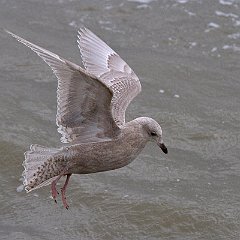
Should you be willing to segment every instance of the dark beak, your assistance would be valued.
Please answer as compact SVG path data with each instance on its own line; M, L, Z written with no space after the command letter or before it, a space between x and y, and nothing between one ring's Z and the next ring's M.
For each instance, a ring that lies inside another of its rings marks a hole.
M167 148L164 144L165 143L160 143L159 146L166 155L168 153L168 149Z

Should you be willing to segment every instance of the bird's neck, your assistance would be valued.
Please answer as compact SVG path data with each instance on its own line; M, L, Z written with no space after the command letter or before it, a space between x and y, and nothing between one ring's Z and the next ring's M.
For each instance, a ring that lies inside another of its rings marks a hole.
M149 136L146 131L144 127L144 118L140 117L126 123L123 129L122 129L124 134L131 135L132 135L133 138L138 138L140 141L141 139L145 142L147 142L149 140Z

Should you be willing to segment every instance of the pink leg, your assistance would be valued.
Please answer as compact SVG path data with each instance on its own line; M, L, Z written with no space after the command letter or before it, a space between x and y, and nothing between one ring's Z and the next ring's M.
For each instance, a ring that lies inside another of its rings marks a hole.
M63 187L61 190L62 197L62 201L65 208L68 209L69 207L66 200L66 196L65 195L67 186L70 178L71 174L67 174L67 177Z
M56 198L58 194L57 188L56 190L56 185L59 180L62 176L63 175L59 175L51 184L51 186L52 196L56 204L57 202Z

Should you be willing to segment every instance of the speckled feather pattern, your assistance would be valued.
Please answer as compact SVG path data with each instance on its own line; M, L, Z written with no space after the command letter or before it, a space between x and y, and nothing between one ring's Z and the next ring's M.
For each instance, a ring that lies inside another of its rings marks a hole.
M23 162L24 170L23 174L25 190L28 192L35 188L47 180L59 175L66 165L66 159L64 154L58 154L62 151L58 149L48 148L35 144L30 146L30 150L25 153L25 161Z
M85 69L8 31L7 32L19 41L31 49L41 57L51 68L58 79L57 98L57 108L56 123L59 131L62 135L61 141L69 144L59 148L49 148L38 145L31 145L30 150L25 153L24 170L23 174L24 178L24 185L27 192L52 183L52 196L56 201L56 183L61 176L68 175L66 186L71 174L82 174L113 170L125 166L135 159L149 140L155 141L167 154L167 150L162 141L162 131L160 125L153 119L146 117L140 117L125 124L125 112L132 99L140 93L141 89L140 81L134 72L120 56L98 37L86 28L81 28L78 33L78 44ZM65 184L62 191L62 198L65 207L68 208L65 198Z

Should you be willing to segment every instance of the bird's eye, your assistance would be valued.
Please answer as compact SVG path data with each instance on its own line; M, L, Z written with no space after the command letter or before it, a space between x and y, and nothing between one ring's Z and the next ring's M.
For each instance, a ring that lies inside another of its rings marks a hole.
M151 132L151 136L157 136L157 133L155 132Z

